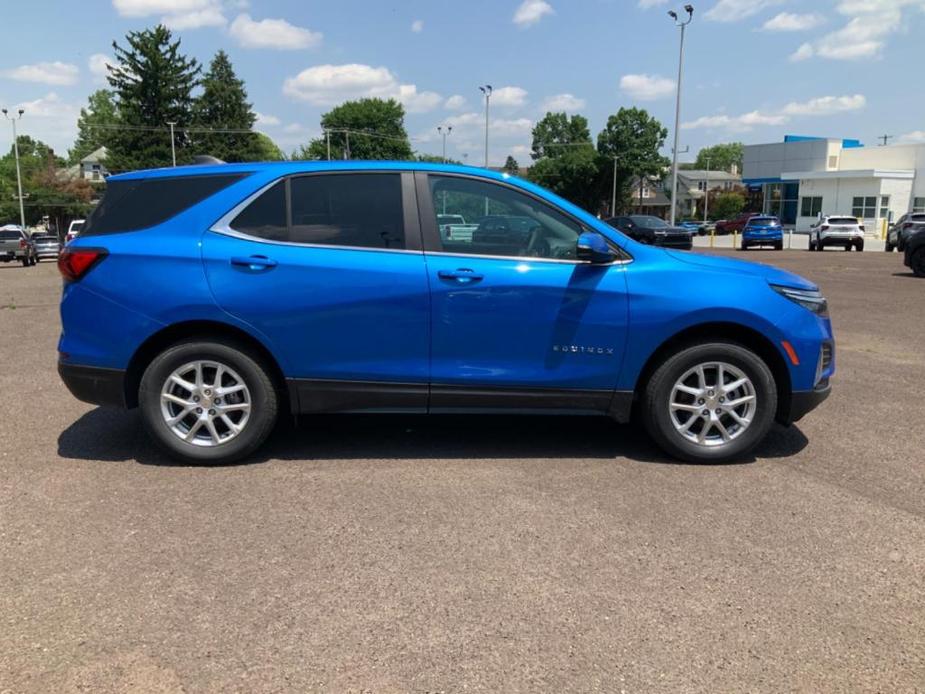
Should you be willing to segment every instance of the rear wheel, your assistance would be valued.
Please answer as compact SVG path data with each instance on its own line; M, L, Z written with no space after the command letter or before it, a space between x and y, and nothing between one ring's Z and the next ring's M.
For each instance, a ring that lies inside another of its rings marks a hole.
M893 252L895 247L888 241L885 242L884 251L887 252Z
M30 265L29 259L24 257L21 261L23 267L29 267Z
M188 462L204 464L229 463L247 456L263 443L277 421L278 397L267 367L258 356L243 346L231 342L198 340L179 343L165 350L152 361L143 375L139 392L139 403L146 428L157 444L171 456Z
M925 246L924 246L917 249L912 255L910 259L910 266L916 277L925 277Z
M783 243L781 242L777 242L774 246L775 251L776 250L781 251L783 250Z
M855 243L854 247L856 252L862 252L864 249L864 241L860 241Z
M693 462L724 462L742 457L764 438L770 428L777 405L777 393L773 376L764 361L749 349L734 343L719 342L696 345L681 350L666 360L654 373L645 388L642 410L648 432L660 447L674 457Z

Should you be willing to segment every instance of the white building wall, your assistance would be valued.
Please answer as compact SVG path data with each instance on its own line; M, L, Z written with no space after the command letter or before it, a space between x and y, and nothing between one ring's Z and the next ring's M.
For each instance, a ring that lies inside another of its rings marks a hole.
M806 171L823 171L828 169L830 154L837 154L841 147L842 140L805 140L807 141L787 142L745 146L743 156L743 179L779 178L783 172Z
M863 220L868 234L880 234L879 214L883 196L889 196L889 213L894 220L909 210L912 180L906 179L878 178L845 178L805 179L800 181L800 207L797 214L802 210L802 198L822 196L822 215L840 214L853 215L854 197L877 197L875 213ZM795 227L796 232L806 232L815 221L815 217L798 216Z

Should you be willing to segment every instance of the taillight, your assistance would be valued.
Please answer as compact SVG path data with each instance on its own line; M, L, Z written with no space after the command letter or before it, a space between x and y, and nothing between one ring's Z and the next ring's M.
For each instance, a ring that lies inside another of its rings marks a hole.
M25 249L29 246L28 245L25 239L20 239L20 240L19 244L21 249Z
M828 230L829 228L829 226L827 225L822 225L821 228L822 231Z
M865 229L864 225L860 224L859 225L859 230L863 232Z
M99 248L65 248L59 255L57 264L60 272L66 281L78 281L93 267L107 255L107 250Z
M913 224L911 222L908 222L904 223L902 228L905 230L908 229L912 228Z

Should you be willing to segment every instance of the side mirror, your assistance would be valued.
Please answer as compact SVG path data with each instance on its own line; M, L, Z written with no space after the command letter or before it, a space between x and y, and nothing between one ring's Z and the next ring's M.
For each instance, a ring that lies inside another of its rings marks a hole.
M612 262L616 256L603 237L596 233L586 232L580 235L577 242L576 251L576 255L579 260L585 261L595 264L604 264Z

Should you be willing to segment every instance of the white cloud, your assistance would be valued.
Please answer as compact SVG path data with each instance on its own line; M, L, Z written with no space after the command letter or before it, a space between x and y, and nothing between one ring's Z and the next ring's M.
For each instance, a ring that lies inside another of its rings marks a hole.
M282 50L296 50L314 47L321 43L323 35L305 28L293 25L283 19L267 19L256 21L251 18L249 14L245 13L235 18L229 29L230 35L241 45L248 48L266 48Z
M791 102L784 106L781 112L787 115L825 115L862 109L866 106L866 97L860 94L839 97L829 96L815 98L805 102Z
M393 98L403 103L409 112L416 113L432 110L442 103L443 97L432 91L419 92L414 84L400 84L394 74L386 68L359 64L320 65L309 68L284 81L283 90L284 94L294 99L320 106L331 106L346 100L368 97Z
M768 112L754 111L736 116L721 114L701 117L693 121L682 123L681 128L686 130L702 128L722 128L738 132L750 130L756 126L776 126L788 123L792 117L823 116L863 109L866 105L866 98L860 94L835 97L831 96L818 97L804 102L790 102L780 109Z
M33 64L23 65L0 72L2 76L18 81L39 83L58 86L75 85L79 75L79 70L77 66L69 63L55 62L41 62Z
M841 0L836 7L837 11L848 20L842 27L823 36L815 41L801 45L789 58L793 61L805 60L814 56L834 60L861 60L879 57L889 36L900 31L908 25L908 19L904 15L907 10L925 12L925 0Z
M821 14L814 13L801 14L782 12L765 22L762 28L766 31L777 32L794 32L810 30L822 24L825 20Z
M171 28L179 30L199 28L209 26L224 26L227 22L222 10L221 0L112 0L114 8L122 17L138 18L161 15L161 22Z
M417 19L412 22L411 27L411 31L415 33L419 33L423 32L424 24L423 20Z
M902 135L898 138L898 142L903 143L925 143L925 130L916 130Z
M278 126L281 124L281 120L276 116L269 114L264 114L259 112L255 112L256 120L256 124L262 126L267 127Z
M546 15L554 14L554 10L550 4L544 0L523 0L515 12L513 18L513 22L520 27L527 27L539 22Z
M666 4L668 0L639 0L638 6L643 9L647 9L665 4Z
M90 55L87 62L89 71L93 76L95 81L99 83L105 82L109 72L108 65L113 65L115 62L111 56L100 53Z
M528 92L522 88L514 86L506 86L492 90L491 101L492 105L510 107L516 107L521 106L525 103Z
M290 123L283 127L283 131L286 133L292 134L299 133L307 131L302 124L298 123Z
M658 75L636 74L629 74L621 77L620 84L620 89L633 98L639 100L654 100L669 96L674 93L677 84L673 79L662 77Z
M720 0L704 15L706 19L721 22L737 22L752 16L770 7L782 4L783 0Z
M563 93L547 97L544 101L540 109L545 112L574 112L585 107L586 101L569 93Z
M448 110L461 110L467 106L467 99L461 95L457 94L447 98L444 104L444 108Z
M48 144L59 154L64 154L76 136L76 123L79 115L80 107L76 104L65 101L55 92L49 92L44 97L8 106L12 110L24 109L24 125L28 123L26 132L31 136ZM1 98L0 103L4 103Z

